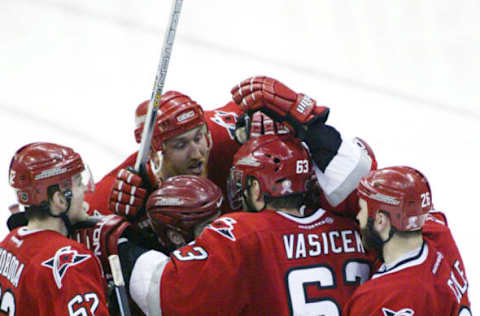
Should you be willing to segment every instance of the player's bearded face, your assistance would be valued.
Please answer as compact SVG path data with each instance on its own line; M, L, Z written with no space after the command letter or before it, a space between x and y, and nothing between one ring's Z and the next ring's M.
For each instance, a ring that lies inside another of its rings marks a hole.
M374 250L381 254L382 246L383 246L383 242L378 232L374 228L373 222L373 218L368 216L368 206L366 201L361 198L359 200L359 206L360 210L357 215L356 218L359 225L362 238L362 242L365 248L370 250Z
M373 219L369 217L368 221L367 226L361 229L362 242L365 248L369 250L375 250L380 254L383 246L383 241L381 237L377 231L373 228Z
M167 177L184 174L202 176L206 176L206 171L210 148L209 145L208 132L205 126L203 125L192 129L180 135L167 140L164 145L164 159L162 168L163 174Z

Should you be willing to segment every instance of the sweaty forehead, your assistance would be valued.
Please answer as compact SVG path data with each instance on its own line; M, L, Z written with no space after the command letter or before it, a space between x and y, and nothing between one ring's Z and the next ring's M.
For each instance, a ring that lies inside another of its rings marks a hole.
M204 127L204 125L200 125L202 126L198 126L179 135L171 138L167 140L166 141L167 145L169 143L174 143L183 141L187 141L194 138L200 134L201 134Z

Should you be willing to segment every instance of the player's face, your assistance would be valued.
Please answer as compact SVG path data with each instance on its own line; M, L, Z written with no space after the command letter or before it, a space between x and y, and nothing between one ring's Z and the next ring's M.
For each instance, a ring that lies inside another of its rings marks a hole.
M381 253L382 245L382 240L379 234L372 225L368 226L368 207L367 203L364 199L360 198L359 203L360 210L356 217L356 218L359 223L361 236L362 236L362 242L365 248L377 251L379 253Z
M84 198L84 194L86 190L86 187L82 181L82 175L78 174L72 177L72 186L71 190L72 192L72 196L70 206L68 213L71 223L75 223L85 218L85 212L83 206Z
M360 229L365 229L367 225L368 216L368 212L367 203L364 199L360 198L359 199L359 206L360 210L357 215L356 218L359 223Z
M68 214L72 223L75 223L79 221L84 220L87 215L86 211L89 205L84 202L84 196L86 191L93 192L94 190L94 186L92 177L89 169L86 167L85 171L72 177L72 186L71 190L72 192L72 197L70 207Z
M262 210L264 207L264 203L263 199L259 200L260 189L260 185L258 181L254 180L248 189L244 189L242 195L242 206L244 211L254 212Z
M208 132L205 125L202 125L170 139L164 142L164 159L162 169L163 176L169 177L177 175L186 174L201 176L206 176L206 169L208 160L209 152Z

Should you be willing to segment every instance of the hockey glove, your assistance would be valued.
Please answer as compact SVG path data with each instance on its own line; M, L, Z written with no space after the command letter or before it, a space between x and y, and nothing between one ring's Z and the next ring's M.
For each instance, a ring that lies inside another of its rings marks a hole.
M101 262L104 273L108 280L111 278L111 271L108 259L109 256L113 254L118 254L118 240L126 234L126 229L132 225L123 217L116 215L109 215L107 216L100 216L92 219L96 221L89 220L91 221L84 226L76 231L76 240L87 246L87 248L91 249Z
M236 141L240 144L244 144L247 140L253 137L257 137L261 135L276 134L284 134L292 132L290 128L287 123L281 122L275 122L269 117L261 112L255 112L251 116L247 113L245 113L239 117L236 123L235 133L235 137Z
M316 121L320 121L323 123L327 120L329 112L329 108L324 106L318 106L315 100L303 94L298 94L277 80L263 76L257 76L245 80L233 88L231 92L233 99L240 107L245 112L254 112L259 110L266 114L277 122L287 121L293 127L300 138L304 137L308 126Z
M147 196L147 190L143 186L143 181L140 175L136 174L134 170L130 168L122 169L118 172L110 197L110 210L114 213L122 216L131 218L135 217L145 204Z

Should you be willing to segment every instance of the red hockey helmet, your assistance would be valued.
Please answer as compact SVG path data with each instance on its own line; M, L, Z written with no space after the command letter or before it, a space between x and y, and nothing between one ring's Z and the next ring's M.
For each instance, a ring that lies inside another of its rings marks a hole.
M179 92L173 91L167 91L161 98L152 139L152 148L156 151L160 151L162 147L162 143L168 139L179 135L193 128L206 123L203 110L200 105L187 96ZM137 143L140 143L149 103L149 99L140 104L137 108L135 114L135 118L136 128L134 134Z
M34 205L40 205L42 201L48 201L47 188L53 185L59 185L62 191L72 186L72 176L81 173L85 168L80 155L72 150L71 148L51 143L43 143L39 142L29 144L19 149L15 154L11 161L9 171L9 180L10 184L16 191L19 203L27 206Z
M205 221L216 214L220 214L220 207L222 203L223 197L221 189L210 180L206 178L192 175L180 175L169 178L156 190L149 196L146 206L147 214L152 223L152 227L162 245L170 250L177 248L167 237L167 228L179 232L184 238L187 243L191 241L195 238L194 231L196 225Z
M359 197L364 199L367 203L368 207L368 216L375 219L376 212L380 210L388 213L392 224L398 231L412 231L422 229L427 214L433 207L430 186L425 176L416 169L409 167L400 166L398 167L390 167L372 171L367 176L362 179L358 188Z
M228 182L228 194L231 207L235 210L241 208L242 195L242 191L246 189L246 180L249 176L253 177L259 181L262 193L266 196L274 197L278 197L307 192L313 173L313 169L310 157L306 149L298 139L289 134L282 135L263 135L258 137L252 138L240 147L234 158Z

